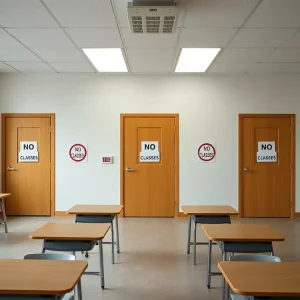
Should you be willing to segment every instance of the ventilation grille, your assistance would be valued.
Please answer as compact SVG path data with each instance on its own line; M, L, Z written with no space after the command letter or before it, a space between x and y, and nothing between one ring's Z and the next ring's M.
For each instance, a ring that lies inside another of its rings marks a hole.
M138 7L129 5L128 8L128 17L132 33L139 34L145 33L150 34L159 34L157 33L172 34L176 29L177 20L179 11L177 5L165 7L156 7L152 6L150 7L142 6Z

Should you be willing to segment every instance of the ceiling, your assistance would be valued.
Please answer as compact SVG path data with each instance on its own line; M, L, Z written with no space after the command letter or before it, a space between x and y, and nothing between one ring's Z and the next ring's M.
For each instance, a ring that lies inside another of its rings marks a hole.
M130 73L163 74L173 73L181 48L203 48L222 47L221 51L209 68L206 73L300 73L300 0L178 0L181 12L176 31L172 34L152 34L139 35L130 33L127 17L127 0L0 0L0 72L43 73L67 73L97 72L80 48L122 48Z

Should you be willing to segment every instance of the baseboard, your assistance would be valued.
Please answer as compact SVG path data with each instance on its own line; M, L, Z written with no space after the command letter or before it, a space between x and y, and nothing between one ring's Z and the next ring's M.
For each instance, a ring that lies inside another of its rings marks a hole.
M66 211L55 211L55 217L71 217L75 215L67 214Z
M294 217L296 218L300 218L300 212L295 212Z

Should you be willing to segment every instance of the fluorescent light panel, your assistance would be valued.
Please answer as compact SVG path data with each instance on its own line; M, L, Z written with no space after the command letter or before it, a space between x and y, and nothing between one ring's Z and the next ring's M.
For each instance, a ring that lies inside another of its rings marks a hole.
M126 64L124 58L123 54L120 48L83 48L84 53L85 53L91 62L96 68L98 72L128 72Z
M175 71L176 72L204 72L206 71L221 49L222 48L183 48L180 55Z

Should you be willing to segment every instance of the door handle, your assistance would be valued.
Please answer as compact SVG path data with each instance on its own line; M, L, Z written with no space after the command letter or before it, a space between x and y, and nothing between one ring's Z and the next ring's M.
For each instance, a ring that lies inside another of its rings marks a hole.
M9 167L6 169L9 171L15 171L15 168Z
M129 168L126 167L125 171L129 172L133 172L134 170L135 169Z
M250 169L246 167L244 169L245 172L250 172Z

